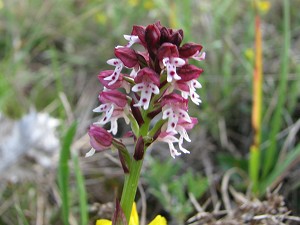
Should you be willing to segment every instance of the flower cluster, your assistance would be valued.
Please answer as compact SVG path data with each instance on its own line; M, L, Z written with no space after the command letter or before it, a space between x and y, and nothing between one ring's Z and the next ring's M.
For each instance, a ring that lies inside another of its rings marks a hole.
M130 35L123 36L129 42L123 46L117 46L115 49L115 58L107 60L107 63L115 68L111 70L106 70L99 73L98 78L104 89L99 95L100 106L93 110L102 114L98 122L91 126L89 133L92 147L97 151L102 150L112 144L114 144L114 137L118 131L118 125L117 120L123 117L127 124L131 123L133 137L138 140L142 137L142 147L136 146L136 151L140 151L154 142L166 142L169 146L171 156L174 158L182 153L190 153L182 146L184 140L190 142L187 130L192 129L197 122L197 119L192 117L188 114L188 103L191 101L198 106L201 102L200 98L196 91L202 85L198 82L198 78L203 70L193 65L189 64L190 60L202 61L205 57L205 53L201 52L202 46L198 44L192 43L181 44L183 37L183 31L166 28L157 22L146 27L142 26L134 26ZM107 131L100 126L110 123L110 129ZM158 122L154 125L150 123L154 119ZM174 143L178 144L179 150L175 149ZM149 130L145 133L145 127ZM143 49L140 51L135 49Z

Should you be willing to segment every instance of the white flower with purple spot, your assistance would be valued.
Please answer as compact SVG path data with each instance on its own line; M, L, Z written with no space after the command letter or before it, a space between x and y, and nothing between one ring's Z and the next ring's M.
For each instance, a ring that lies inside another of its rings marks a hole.
M134 81L135 81L136 84L132 87L132 91L135 92L140 92L140 98L138 103L134 104L134 106L139 107L143 107L144 110L148 110L152 94L159 94L159 90L158 86L159 84L159 80L158 76L155 71L149 68L142 68L138 73Z
M168 119L167 132L170 132L177 133L179 132L175 129L179 119L181 119L187 122L191 122L191 118L187 112L187 100L177 94L172 93L163 97L162 103L163 107L162 108L163 116L162 114L162 119Z
M176 70L176 67L180 67L184 65L186 61L178 57L170 58L167 57L163 59L163 64L166 68L167 72L167 80L168 82L172 82L172 80L179 80L182 78L177 74Z
M115 66L115 70L114 71L111 75L106 77L106 78L103 79L106 81L111 81L107 84L109 85L113 85L113 84L118 81L120 74L124 65L123 64L121 60L117 58L113 58L115 59L111 59L107 61L107 64L114 66Z
M117 120L120 118L124 118L127 125L130 121L127 115L129 112L129 107L127 103L126 95L116 90L104 90L99 96L99 100L104 103L92 111L97 112L103 113L103 114L99 120L99 121L94 124L98 124L102 125L105 124L109 122L111 123L111 127L109 131L107 132L110 132L115 135L117 133L118 129L118 125Z

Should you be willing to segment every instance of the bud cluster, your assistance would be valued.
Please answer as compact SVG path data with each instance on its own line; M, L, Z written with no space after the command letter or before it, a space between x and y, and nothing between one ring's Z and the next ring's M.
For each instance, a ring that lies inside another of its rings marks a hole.
M168 143L171 155L174 158L182 153L190 153L182 145L184 140L190 142L187 130L192 129L197 122L197 119L189 116L188 111L188 103L190 99L194 104L199 105L201 101L196 89L201 88L201 84L197 80L203 70L193 65L189 64L190 59L199 61L204 60L206 54L201 52L203 46L193 43L188 43L181 45L183 37L183 30L175 30L162 26L159 21L146 27L142 26L134 26L130 35L123 35L128 42L125 46L117 46L114 52L116 57L107 61L114 69L100 72L98 78L104 89L99 95L100 106L92 110L102 114L99 120L90 127L89 134L93 148L92 152L102 150L118 142L112 137L118 133L118 126L117 119L124 118L127 124L131 123L133 138L137 141L134 157L138 159L142 158L144 153L144 147L158 141ZM152 127L150 127L150 121L155 118L158 122ZM107 123L111 123L108 131L101 127ZM143 50L139 51L135 49L136 45L140 45ZM179 151L174 147L174 143L178 143ZM148 130L144 133L145 125Z

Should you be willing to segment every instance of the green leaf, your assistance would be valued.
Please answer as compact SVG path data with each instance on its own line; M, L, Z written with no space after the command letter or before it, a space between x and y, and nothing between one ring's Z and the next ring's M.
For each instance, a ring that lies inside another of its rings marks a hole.
M74 136L75 136L77 124L75 123L74 122L68 130L62 141L62 147L60 153L59 163L58 168L58 185L59 185L62 202L62 215L64 224L67 225L69 224L69 197L68 193L69 193L68 187L69 177L69 171L68 162L70 158L70 149Z
M283 14L284 14L283 24L284 30L284 35L283 52L281 60L281 70L278 88L278 100L276 106L275 112L271 122L271 130L269 139L271 143L269 147L266 152L266 155L263 166L263 177L266 177L276 162L276 156L278 148L277 147L277 143L276 136L279 132L281 128L282 122L282 115L284 107L285 100L288 83L289 63L289 59L290 39L290 13L289 0L284 0Z
M79 195L80 213L80 223L81 225L85 225L88 224L88 213L87 200L86 191L85 187L84 178L81 171L77 154L74 154L73 157L74 171L75 169L76 182Z

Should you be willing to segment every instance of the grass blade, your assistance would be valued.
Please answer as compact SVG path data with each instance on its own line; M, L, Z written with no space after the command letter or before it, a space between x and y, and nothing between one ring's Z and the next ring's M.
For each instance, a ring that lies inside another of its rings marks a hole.
M70 158L70 147L72 143L76 130L76 123L73 123L67 132L63 139L62 146L62 148L60 154L58 169L58 185L59 185L62 202L62 215L64 224L67 225L69 224L69 198L68 191L69 171L68 162Z
M275 112L271 122L272 125L270 129L270 134L269 138L271 143L268 149L266 150L265 161L263 169L263 177L267 176L269 172L275 164L276 157L277 151L277 143L276 136L281 129L282 121L282 116L287 88L288 81L289 63L290 36L290 13L289 0L284 0L284 18L283 22L284 28L284 45L283 52L281 60L281 70L278 89L278 100L276 106Z
M77 186L79 194L80 213L80 219L81 217L80 223L81 225L85 225L88 224L88 216L87 199L85 187L84 178L81 171L77 154L74 154L73 157L73 161L76 179Z
M300 154L300 144L298 144L293 150L289 152L285 159L282 163L276 165L276 167L272 171L268 177L262 182L260 186L260 190L262 190L262 193L260 194L264 194L267 188L273 185L279 177L281 177L283 173L287 172L287 171L293 164L295 162L298 160L299 160Z

